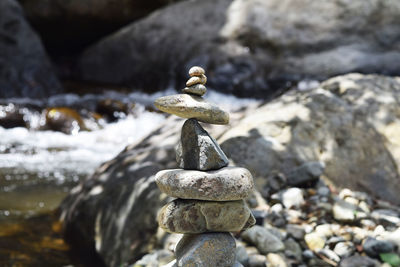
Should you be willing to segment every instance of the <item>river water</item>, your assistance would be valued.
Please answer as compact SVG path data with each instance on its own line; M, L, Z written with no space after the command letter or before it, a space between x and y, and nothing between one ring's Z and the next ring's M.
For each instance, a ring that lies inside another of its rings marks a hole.
M136 103L134 111L130 114L113 123L104 124L102 128L96 130L75 132L69 135L60 132L31 130L20 127L9 129L0 128L0 266L60 266L72 264L79 265L79 259L74 263L68 252L68 247L63 241L60 234L60 225L52 213L73 186L93 172L102 162L112 159L127 145L136 142L158 127L167 117L163 114L148 111L145 107L150 105L157 97L176 93L173 89L151 95L137 93L125 94L111 91L98 95L92 94L80 95L70 94L54 96L44 101L35 101L28 99L10 99L1 101L23 104L29 103L41 106L64 106L78 108L94 105L99 99L110 98L129 103ZM258 101L250 99L241 99L209 91L205 98L227 110L232 111ZM35 118L30 118L31 124L39 123L40 115Z

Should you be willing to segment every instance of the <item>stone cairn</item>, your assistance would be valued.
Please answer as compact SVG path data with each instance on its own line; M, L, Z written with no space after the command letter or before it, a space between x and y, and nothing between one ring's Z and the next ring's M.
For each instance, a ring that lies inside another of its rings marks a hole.
M175 250L176 261L174 266L222 267L243 266L235 260L236 241L229 232L238 232L248 228L255 224L255 220L244 200L253 190L253 178L247 169L228 166L229 162L226 156L217 143L199 123L222 124L229 124L229 114L213 104L206 102L202 97L207 91L205 84L207 80L204 70L200 67L194 66L189 71L190 78L187 82L182 94L167 96L159 98L155 101L155 106L162 111L182 117L187 119L182 128L180 141L176 150L176 158L180 168L160 171L156 175L156 183L162 192L177 198L163 207L158 216L158 221L161 228L171 233L184 233Z

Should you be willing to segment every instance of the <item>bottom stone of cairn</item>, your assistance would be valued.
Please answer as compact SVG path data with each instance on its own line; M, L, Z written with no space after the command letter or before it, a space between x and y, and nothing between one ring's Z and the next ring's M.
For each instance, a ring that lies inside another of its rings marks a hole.
M187 267L191 266L196 267L208 267L212 266L219 267L232 267L235 263L235 256L236 245L235 240L230 233L205 233L201 234L188 234L184 235L177 245L175 250L176 262L176 266L181 267Z

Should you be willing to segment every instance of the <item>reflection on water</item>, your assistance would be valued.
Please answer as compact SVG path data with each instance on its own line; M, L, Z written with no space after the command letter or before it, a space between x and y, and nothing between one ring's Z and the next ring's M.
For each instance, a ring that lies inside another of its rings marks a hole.
M102 95L64 95L52 97L45 103L33 103L38 106L68 106L76 109L94 106L98 99L106 97L123 101L136 103L134 113L116 122L107 124L101 129L90 131L84 131L69 135L59 132L30 130L22 127L7 129L0 127L0 266L59 266L70 265L71 261L68 257L68 248L61 238L60 233L60 227L52 213L73 186L86 176L93 172L96 167L115 156L129 144L138 141L160 125L165 119L164 115L157 113L146 111L145 107L152 103L156 97L175 93L173 90L150 95L135 93L127 95L116 93L110 93ZM206 98L228 110L238 109L256 100L244 100L210 91ZM13 99L14 103L33 102L28 99Z

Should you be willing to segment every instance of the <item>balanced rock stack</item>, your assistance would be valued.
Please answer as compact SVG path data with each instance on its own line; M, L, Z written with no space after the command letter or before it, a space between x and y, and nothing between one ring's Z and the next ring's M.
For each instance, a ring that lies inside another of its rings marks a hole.
M176 159L181 169L162 170L156 174L156 182L161 191L173 197L177 198L163 207L158 216L159 226L168 232L175 233L183 233L184 235L177 245L175 252L176 260L175 266L185 266L224 267L241 266L241 264L235 261L235 240L229 232L237 232L248 228L254 224L255 220L244 200L253 190L253 178L247 169L228 166L229 161L217 143L197 121L213 124L229 124L229 114L213 104L206 102L202 97L206 92L205 84L207 80L204 71L201 67L192 67L189 72L191 78L186 82L187 87L182 90L184 94L179 94L158 98L155 102L155 106L162 111L188 119L182 127L181 138L176 150Z

